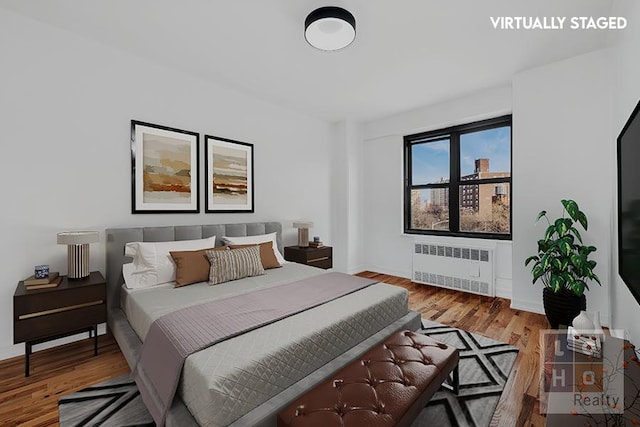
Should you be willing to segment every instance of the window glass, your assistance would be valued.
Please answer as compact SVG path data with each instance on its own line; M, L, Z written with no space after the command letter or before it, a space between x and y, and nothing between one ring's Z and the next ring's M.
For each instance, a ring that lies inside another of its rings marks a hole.
M450 171L450 160L449 139L415 144L411 147L412 153L412 185L418 185L431 184L449 181Z
M461 194L467 194L467 197L461 197L460 206L460 230L467 232L490 233L510 233L510 212L509 183L493 183L495 184L461 185Z
M449 209L448 205L449 193L449 188L432 188L428 189L411 190L411 228L423 230L449 230Z
M511 132L509 126L495 128L474 132L464 133L460 135L460 166L461 180L476 179L484 179L496 177L510 176L511 168L511 155L510 151L511 139Z

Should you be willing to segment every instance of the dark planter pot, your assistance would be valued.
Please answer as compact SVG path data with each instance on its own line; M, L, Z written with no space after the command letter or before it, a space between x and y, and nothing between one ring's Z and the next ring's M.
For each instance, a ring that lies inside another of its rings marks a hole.
M571 293L562 292L558 293L553 292L550 288L546 287L543 290L543 303L547 319L552 329L558 329L559 325L569 326L574 318L579 314L581 310L586 310L586 298L584 294L579 297Z

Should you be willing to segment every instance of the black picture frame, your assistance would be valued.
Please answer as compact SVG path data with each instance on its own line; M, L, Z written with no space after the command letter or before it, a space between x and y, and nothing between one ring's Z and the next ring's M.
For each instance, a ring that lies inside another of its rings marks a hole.
M254 177L254 148L253 144L215 136L205 135L205 213L253 213L255 196Z
M132 214L183 213L198 213L200 209L199 188L199 133L135 120L131 120L131 190Z

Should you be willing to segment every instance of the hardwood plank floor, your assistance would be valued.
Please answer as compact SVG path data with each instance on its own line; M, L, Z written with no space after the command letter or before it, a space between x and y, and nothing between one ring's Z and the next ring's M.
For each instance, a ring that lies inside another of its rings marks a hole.
M548 327L545 317L541 315L510 309L508 300L481 296L412 283L407 279L370 272L357 274L406 288L410 292L409 303L411 309L421 312L423 317L445 324L481 334L494 339L510 343L520 349L512 374L493 417L491 426L544 426L545 417L539 414L539 331ZM32 367L30 378L24 378L24 360L21 356L0 362L0 426L46 426L58 424L57 402L60 397L91 385L124 374L130 370L113 337L102 335L99 339L99 355L93 358L93 340L89 339L33 353L31 361Z
M128 372L129 368L115 340L111 336L101 335L99 339L98 357L93 357L93 339L88 339L33 353L31 357L31 372L27 379L24 375L24 360L23 356L5 360L0 362L0 426L47 426L58 425L58 413L57 404L60 397L82 389L88 386Z

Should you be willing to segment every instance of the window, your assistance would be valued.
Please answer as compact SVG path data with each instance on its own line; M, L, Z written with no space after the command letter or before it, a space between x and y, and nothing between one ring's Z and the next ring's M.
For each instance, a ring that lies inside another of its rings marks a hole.
M404 228L406 233L443 235L500 239L511 239L511 129L512 119L510 115L497 118L404 137L405 159L405 181Z

